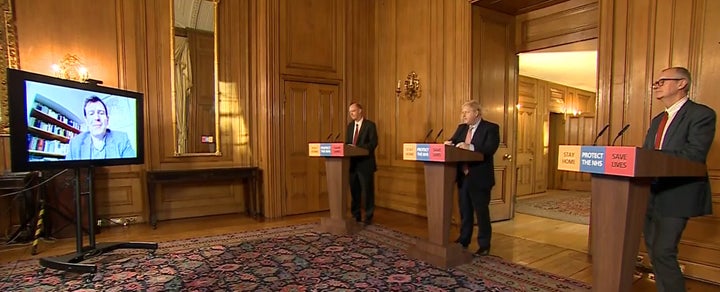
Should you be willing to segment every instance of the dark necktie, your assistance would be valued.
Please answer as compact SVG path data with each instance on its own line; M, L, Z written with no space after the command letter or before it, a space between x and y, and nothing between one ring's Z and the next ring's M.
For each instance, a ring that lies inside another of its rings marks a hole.
M357 145L357 142L359 134L359 124L356 123L355 125L355 129L353 137L353 145Z
M655 138L655 149L660 149L663 136L663 134L668 118L668 114L666 110L663 114L662 118L658 127Z

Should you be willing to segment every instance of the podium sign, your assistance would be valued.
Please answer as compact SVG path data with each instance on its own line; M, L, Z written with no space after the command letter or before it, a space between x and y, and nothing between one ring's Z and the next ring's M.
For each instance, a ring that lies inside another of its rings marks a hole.
M345 143L308 143L308 150L309 156L314 157L342 157L346 155L344 155Z
M558 170L562 170L598 174L604 174L631 177L635 176L636 157L637 147L618 146L614 147L596 146L560 145L558 159Z
M445 161L445 149L446 145L442 144L426 144L408 143L404 143L403 146L403 160L420 161L433 161L440 162Z

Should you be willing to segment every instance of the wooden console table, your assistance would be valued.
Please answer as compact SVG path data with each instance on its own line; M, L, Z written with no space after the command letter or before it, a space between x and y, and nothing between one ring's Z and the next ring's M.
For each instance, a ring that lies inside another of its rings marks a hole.
M206 169L172 170L155 170L146 172L147 189L149 201L149 215L150 223L155 229L157 226L157 217L155 207L156 194L155 192L157 184L179 182L194 182L223 181L244 180L247 184L250 191L249 198L249 204L246 204L248 214L252 216L260 215L260 201L258 195L259 167L247 167L218 168Z

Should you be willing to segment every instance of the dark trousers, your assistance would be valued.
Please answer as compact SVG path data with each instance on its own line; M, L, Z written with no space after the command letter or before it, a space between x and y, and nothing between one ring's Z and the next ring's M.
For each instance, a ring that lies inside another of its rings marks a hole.
M492 228L490 220L489 205L491 192L490 188L471 191L468 185L469 183L465 180L459 190L459 208L461 220L459 242L463 245L467 246L471 241L475 216L477 216L478 230L477 240L479 248L486 249L490 248L492 232Z
M664 292L679 292L686 291L685 286L685 280L678 265L678 251L677 247L689 218L663 217L658 214L657 210L653 208L649 208L644 227L644 236L645 242L654 271L657 291Z
M351 195L351 211L352 215L356 220L360 221L362 217L361 210L362 195L364 194L364 199L365 221L371 221L373 217L375 205L374 202L374 172L355 171L351 171L349 176Z

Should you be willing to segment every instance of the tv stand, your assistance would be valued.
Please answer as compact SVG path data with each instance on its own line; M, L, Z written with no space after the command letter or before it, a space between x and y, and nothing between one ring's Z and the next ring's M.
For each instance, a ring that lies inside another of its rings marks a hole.
M76 167L73 181L76 212L76 253L54 257L41 258L39 262L41 266L49 268L72 272L85 273L95 273L98 267L94 264L85 264L81 262L104 253L119 249L143 249L156 250L158 246L157 243L149 242L116 242L96 244L95 239L94 221L93 179L94 167L88 167L87 185L88 191L84 193L81 192L80 179L80 169ZM88 232L89 246L83 246L82 213L81 200L83 195L87 195L87 206Z

